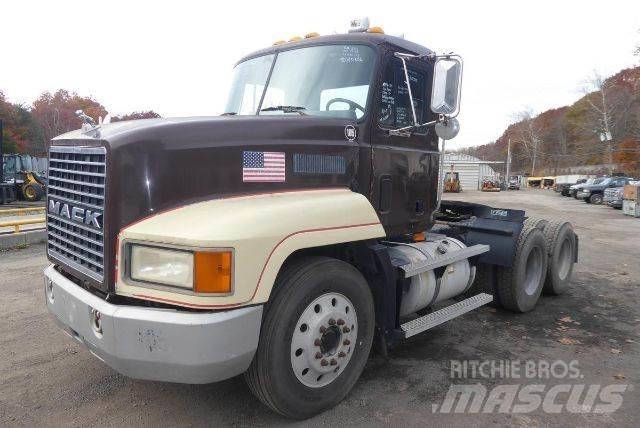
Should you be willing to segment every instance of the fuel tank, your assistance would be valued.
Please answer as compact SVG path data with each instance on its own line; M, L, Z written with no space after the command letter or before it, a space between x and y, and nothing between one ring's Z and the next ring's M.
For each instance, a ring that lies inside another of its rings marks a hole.
M406 316L441 302L455 297L465 292L472 283L475 277L475 268L465 259L446 266L440 269L428 271L412 277L410 281L403 289L400 311L400 316ZM454 251L467 248L462 242L456 239L447 237L436 241L412 243L398 243L394 246L389 248L389 252L393 265L398 266L433 259L449 251Z

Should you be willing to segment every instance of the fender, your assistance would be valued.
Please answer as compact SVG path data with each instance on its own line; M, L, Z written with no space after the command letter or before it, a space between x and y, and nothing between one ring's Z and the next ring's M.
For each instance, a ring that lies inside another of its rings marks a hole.
M198 295L183 291L173 291L167 287L156 287L150 288L128 283L124 275L124 257L120 256L116 286L116 294L199 309L219 309L263 303L267 301L279 270L287 257L297 250L327 245L385 237L385 232L374 209L366 197L345 188L280 192L228 198L197 203L162 213L133 224L122 230L119 236L119 255L125 254L123 249L127 242L133 241L191 249L233 249L233 294L225 296Z

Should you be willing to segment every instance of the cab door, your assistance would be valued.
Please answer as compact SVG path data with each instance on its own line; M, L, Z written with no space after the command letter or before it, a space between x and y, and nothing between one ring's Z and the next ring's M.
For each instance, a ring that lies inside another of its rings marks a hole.
M391 130L411 125L413 120L408 91L402 62L390 53L383 65L382 77L374 97L374 113L371 136L372 154L372 175L371 198L388 236L395 236L423 231L431 227L431 215L437 200L438 160L439 160L438 143L433 126L417 128L412 132L394 136ZM418 124L435 119L428 107L431 94L432 69L426 61L413 60L407 62L408 71Z

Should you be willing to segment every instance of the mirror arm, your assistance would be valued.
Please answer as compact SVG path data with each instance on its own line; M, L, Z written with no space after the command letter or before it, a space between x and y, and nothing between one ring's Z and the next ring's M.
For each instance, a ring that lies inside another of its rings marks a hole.
M411 87L408 71L406 63L406 59L404 57L400 57L401 60L403 64L403 68L405 77L405 81L407 86L413 118L413 123L416 127L418 123L414 105Z
M433 126L440 122L446 121L446 117L440 115L438 119L428 122L421 124L415 125L411 125L396 129L391 129L388 131L389 135L400 136L407 136L411 135L413 131L417 128L425 127L429 126Z

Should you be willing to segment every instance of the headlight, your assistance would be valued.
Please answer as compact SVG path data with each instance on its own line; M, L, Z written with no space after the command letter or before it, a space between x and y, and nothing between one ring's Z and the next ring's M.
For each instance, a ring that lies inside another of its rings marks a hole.
M130 248L130 270L129 275L131 280L178 287L194 291L198 293L206 293L227 294L231 293L233 280L232 269L233 255L232 251L217 250L207 251L193 251L163 248L132 244Z
M590 192L590 190L584 189L583 188L582 193L589 194Z
M137 245L132 245L131 250L130 275L133 280L147 282L169 285L191 289L193 288L193 253L184 251L163 249L153 247Z

